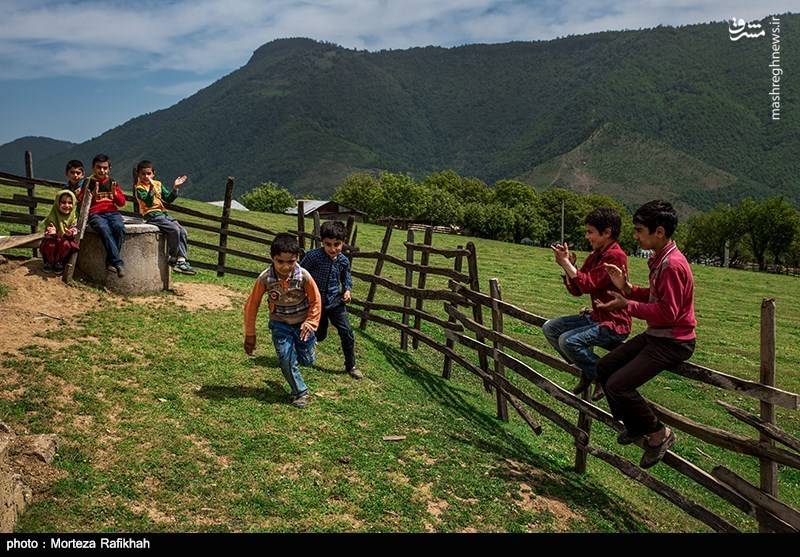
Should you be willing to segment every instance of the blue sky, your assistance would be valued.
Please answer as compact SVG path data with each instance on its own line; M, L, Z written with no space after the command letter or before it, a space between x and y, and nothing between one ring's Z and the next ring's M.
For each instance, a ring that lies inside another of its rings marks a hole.
M136 116L170 106L246 63L255 48L276 38L301 36L333 42L349 48L374 50L433 45L447 46L520 40L546 40L571 34L728 20L732 17L754 20L767 15L799 10L797 0L752 1L738 0L561 0L309 0L302 2L283 0L136 0L4 0L0 30L0 145L21 136L40 135L78 142L85 141Z

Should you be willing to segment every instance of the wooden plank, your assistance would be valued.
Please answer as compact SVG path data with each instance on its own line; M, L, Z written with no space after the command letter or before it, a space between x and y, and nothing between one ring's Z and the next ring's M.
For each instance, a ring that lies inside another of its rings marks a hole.
M230 274L247 277L256 278L260 275L260 273L247 270L244 270L226 266L225 273ZM217 265L201 262L197 262L193 261L192 266L197 268L215 271L217 270Z
M0 172L0 178L3 183L7 180L25 184L40 185L62 189L63 185L62 182L55 181L38 178L30 178L3 172Z
M376 294L379 282L375 280L369 275L363 274L360 278L356 271L351 270L351 275L368 281L370 284L366 302L373 302ZM391 220L385 230L381 246L380 253L387 254L393 230ZM359 327L362 331L366 330L369 316L369 310L365 308ZM376 262L374 273L376 277L380 275L383 267L384 260L380 257Z
M502 301L498 303L501 310L505 315L515 318L527 323L541 327L547 320L547 318L539 316L507 302ZM449 287L465 296L476 303L491 307L492 301L490 296L471 290L464 285L454 281L449 281Z
M396 312L401 314L418 316L423 320L428 321L446 329L460 332L464 330L462 326L456 323L451 323L424 311L418 310L414 308L396 305L362 301L353 297L351 300L353 304L359 305L370 310L378 310ZM407 321L402 324L408 325Z
M701 505L688 499L671 487L631 462L623 458L602 449L591 446L584 446L585 451L599 458L618 470L628 477L640 483L669 501L685 512L718 532L737 532L740 531L727 521L707 509Z
M741 454L745 454L761 458L766 458L794 468L800 469L800 455L777 448L737 434L713 427L701 424L648 400L655 413L661 421L706 442Z
M448 290L420 290L416 288L409 288L395 283L390 280L378 276L356 271L351 271L352 276L371 283L371 286L375 286L380 285L400 294L406 295L407 294L415 298L423 298L429 300L439 300L462 304L466 302L460 295Z
M265 238L254 236L229 229L227 235L230 237L234 237L243 239L263 245L271 245L272 241ZM220 233L220 228L204 224L191 221L180 220L180 224L187 228L192 228L216 233Z
M0 198L0 204L4 204L8 205L26 207L35 207L38 203L35 197L32 201L27 195L21 196L18 194L11 199L5 198Z
M0 237L0 251L16 248L30 247L34 242L37 246L43 238L43 232L36 232L38 233L10 236L4 236Z
M427 275L426 271L420 271L418 278L418 290L424 290L426 285ZM424 244L428 246L432 246L433 232L432 228L429 227L425 229L424 240ZM428 267L430 256L430 251L423 251L421 257L421 267ZM423 298L418 297L416 300L416 309L420 311L423 309L424 302ZM419 331L420 327L420 322L419 318L415 316L413 328ZM418 347L418 341L416 338L412 338L412 348L417 349Z
M30 203L28 206L28 213L31 217L35 217L36 213L35 190L35 185L30 183L27 189L27 193ZM26 178L33 179L33 163L31 151L27 150L25 152L25 162ZM30 224L30 233L34 234L37 230L37 222L35 221ZM32 257L36 258L38 255L38 251L36 248L32 248Z
M0 211L0 222L5 222L26 225L38 224L39 221L44 220L45 216L29 215L20 213L16 213L8 211Z
M301 250L305 250L305 239L303 234L305 231L305 212L304 201L300 200L297 203L297 216L298 238Z
M446 379L450 379L452 370L452 359L445 355L443 366L442 377ZM454 271L461 274L464 256L462 255L456 257L454 263ZM446 346L451 349L454 349L455 341L447 337ZM456 323L456 319L452 317L448 316L448 323ZM457 250L464 251L462 245L457 246Z
M496 302L502 299L502 295L498 279L493 277L490 281L490 294L493 300L492 311L492 330L497 333L503 334L503 317ZM497 417L503 421L508 421L508 416L507 399L498 391L496 394ZM494 366L494 374L500 376L504 376L504 369L502 364L496 356L497 350L501 349L502 345L496 338L493 342L494 354L493 353Z
M466 258L470 280L470 290L476 292L480 292L480 286L478 272L477 253L474 243L470 241L466 245L467 254ZM472 304L473 319L483 327L483 313L481 304ZM483 353L479 353L480 368L487 372L489 368L487 355ZM476 337L479 342L483 342L484 338L480 332L476 332ZM485 382L484 386L487 392L491 392L491 388L489 384Z
M443 256L447 258L454 258L460 255L465 257L470 254L465 250L439 248L423 244L414 244L408 245L406 242L405 246L411 248L416 251L431 253Z
M322 246L321 237L321 227L320 216L318 211L314 211L313 215L313 239L315 248L319 248Z
M405 286L409 288L413 286L413 275L414 255L413 249L407 247L406 250L405 282ZM408 351L408 335L404 329L401 333L400 345L402 350ZM410 295L406 294L403 299L403 308L410 308L411 304L411 299ZM407 234L407 243L414 243L414 231L408 229ZM404 312L402 318L402 323L407 326L409 322L409 313ZM387 254L375 253L380 256L391 257ZM363 257L363 252L358 255Z
M217 276L220 277L224 276L227 249L227 242L230 214L234 184L234 179L231 177L227 177L226 186L221 223L219 234L219 247L217 269Z
M576 445L575 464L575 471L580 474L585 474L587 467L587 459L588 453L583 447ZM591 436L591 425L592 421L590 416L583 412L579 412L577 427L586 432L588 436ZM590 389L588 389L582 393L581 397L583 400L588 402L590 399Z
M717 404L721 405L726 411L734 417L751 426L772 439L779 442L788 447L800 452L800 440L778 427L768 422L763 421L763 419L738 408L728 404L720 400L716 400Z
M78 245L78 249L70 255L61 278L65 284L70 284L73 277L80 248L80 245L83 239L88 222L89 216L89 210L92 202L93 192L87 187L82 199L78 216L76 242Z
M775 299L763 299L761 304L760 351L760 383L771 387L775 386L776 372L776 340ZM778 498L778 475L777 464L770 459L760 458L760 480L761 490L773 497ZM774 404L761 400L760 405L761 419L765 422L774 425L776 416ZM771 437L762 432L759 432L760 442L774 448L775 444ZM769 532L770 530L763 517L759 517L759 530L763 532Z
M468 281L469 277L463 273L452 269L427 265L415 264L412 259L408 259L404 260L390 254L382 254L379 252L358 252L355 258L376 259L381 258L405 269L427 274L443 276L456 280ZM406 248L407 252L415 253L411 248Z
M716 466L712 471L712 475L727 484L738 492L760 510L765 510L791 526L796 530L800 531L800 511L789 506L770 494L760 490L724 466Z
M541 435L542 429L541 424L528 414L519 402L513 397L506 397L509 403L517 412L520 416L528 425L536 435ZM498 388L495 382L495 387L498 393L505 390L504 389Z
M270 257L256 255L251 253L229 248L222 248L217 245L189 239L186 244L196 247L212 251L219 253L224 251L224 254L240 257L246 259L269 264L272 261Z
M53 204L55 198L34 197L32 199L28 197L30 196L19 194L13 194L12 196L13 200L18 201L26 201L25 206L29 206L31 201L37 204L42 204L50 206ZM4 202L8 203L7 201Z

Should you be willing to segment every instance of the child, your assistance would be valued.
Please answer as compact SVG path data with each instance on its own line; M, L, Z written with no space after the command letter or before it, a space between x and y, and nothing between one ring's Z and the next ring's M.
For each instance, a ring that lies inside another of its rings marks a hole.
M608 350L614 349L626 339L631 330L631 320L627 311L623 309L606 311L596 304L614 299L607 291L614 288L604 264L611 263L623 269L627 268L627 256L617 242L621 228L620 215L612 208L597 208L585 218L586 230L585 236L593 250L578 271L574 265L574 253L570 253L567 244L553 246L556 261L565 271L564 281L568 291L575 296L590 294L593 309L583 311L578 315L560 317L549 320L543 325L543 331L550 344L568 361L581 368L582 376L572 393L581 394L598 378L596 365L599 358L592 350L592 346L600 346ZM597 383L592 400L599 400L603 395L602 387Z
M78 160L71 160L66 164L65 174L67 181L64 185L65 189L68 189L76 194L81 187L84 176L84 167L82 161Z
M350 272L350 263L347 257L341 253L346 236L346 226L339 221L323 223L320 231L323 247L309 251L302 260L301 267L309 272L319 288L322 300L322 313L319 327L316 333L317 342L322 342L327 336L329 321L336 327L339 335L345 362L345 371L355 379L362 379L363 375L355 366L354 335L350 325L345 304L351 300L352 280Z
M154 179L154 172L152 162L143 159L137 166L137 183L135 187L135 195L139 204L140 212L148 224L152 224L158 227L160 231L166 235L169 263L176 272L189 275L197 274L187 261L187 233L185 228L180 225L176 219L168 215L165 209L165 203L171 203L177 196L179 188L187 180L187 176L181 176L175 179L171 190L163 186L161 182Z
M244 308L245 352L251 356L256 345L256 322L258 310L264 293L268 293L269 303L269 327L282 372L291 389L290 402L298 408L305 408L308 398L308 389L302 378L298 364L309 366L314 364L316 357L314 331L318 328L321 309L321 303L319 291L311 275L297 264L300 248L296 238L288 233L280 233L274 238L270 251L272 265L259 275Z
M615 265L607 265L608 272L613 282L625 295L612 291L613 300L602 304L603 308L610 311L627 308L631 316L646 320L648 327L646 331L604 356L598 363L599 381L603 384L613 416L624 423L625 428L618 437L619 444L630 444L644 437L646 448L640 463L641 468L648 468L659 462L675 441L675 434L659 421L646 401L636 390L663 370L689 359L695 348L695 331L696 323L693 304L693 275L688 262L671 238L677 226L677 214L669 202L656 200L639 207L633 218L635 239L642 248L656 250L648 262L649 272L649 288L631 286L623 269Z
M117 182L110 178L110 164L108 156L104 154L99 154L92 159L93 174L84 180L77 194L77 200L81 204L85 191L92 191L93 195L89 212L88 223L100 237L106 249L106 259L107 271L116 272L119 277L124 277L124 263L119 255L124 241L125 233L124 221L118 210L126 204L125 196Z
M61 275L70 255L79 247L75 241L77 233L76 198L74 193L68 189L64 189L57 192L53 206L49 214L44 220L42 225L45 229L44 238L40 246L43 260L43 270L47 273L54 272Z

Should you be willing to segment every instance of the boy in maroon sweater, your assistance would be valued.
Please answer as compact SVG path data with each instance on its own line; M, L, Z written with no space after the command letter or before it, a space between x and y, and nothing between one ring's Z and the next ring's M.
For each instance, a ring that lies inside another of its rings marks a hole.
M633 218L635 238L642 248L656 250L649 262L649 287L645 288L631 285L624 270L614 265L606 265L611 281L624 293L610 292L614 299L602 305L607 310L627 308L631 315L647 322L647 330L603 357L598 363L598 379L603 385L613 416L624 423L625 428L618 436L619 444L629 444L646 437L645 452L640 463L641 468L648 468L659 462L675 441L675 434L659 421L650 407L636 389L664 370L689 359L695 348L695 331L696 323L693 304L693 275L688 262L671 238L677 226L677 215L669 202L657 200L647 203L638 209Z
M583 375L572 393L580 394L587 390L597 377L596 365L599 358L592 349L596 345L611 351L623 342L630 332L631 320L626 308L609 311L600 308L597 303L613 300L608 291L615 288L603 264L613 264L623 269L627 269L627 256L617 242L621 227L621 219L616 210L609 208L597 208L585 218L586 230L585 236L593 250L578 271L574 265L575 258L566 245L557 244L552 247L557 262L565 272L564 280L568 292L574 296L591 295L592 310L584 310L578 315L569 315L548 320L543 326L543 333L554 348L568 361L581 369ZM599 400L604 394L598 383L592 399Z

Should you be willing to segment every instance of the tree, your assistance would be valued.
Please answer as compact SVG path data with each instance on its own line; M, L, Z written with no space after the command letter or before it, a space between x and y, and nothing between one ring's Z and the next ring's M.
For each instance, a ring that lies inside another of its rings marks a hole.
M534 204L537 200L536 192L533 187L528 184L514 180L501 180L496 182L493 187L495 201L508 207L515 207L519 205Z
M269 181L256 186L241 196L240 201L249 209L255 211L278 213L284 213L287 209L296 205L295 199L289 191L279 187L276 183Z
M380 203L382 216L417 220L424 214L430 202L430 192L424 187L413 180L408 174L382 172L379 178L381 189Z
M337 188L332 195L331 199L337 203L356 209L365 213L371 218L375 219L380 217L382 191L380 183L375 177L364 173L350 174Z
M797 233L797 213L791 205L782 197L774 197L760 201L756 201L751 198L744 199L738 208L739 216L747 233L750 246L760 271L766 270L766 260L767 250L773 257L774 262L778 264L782 256L786 254Z

